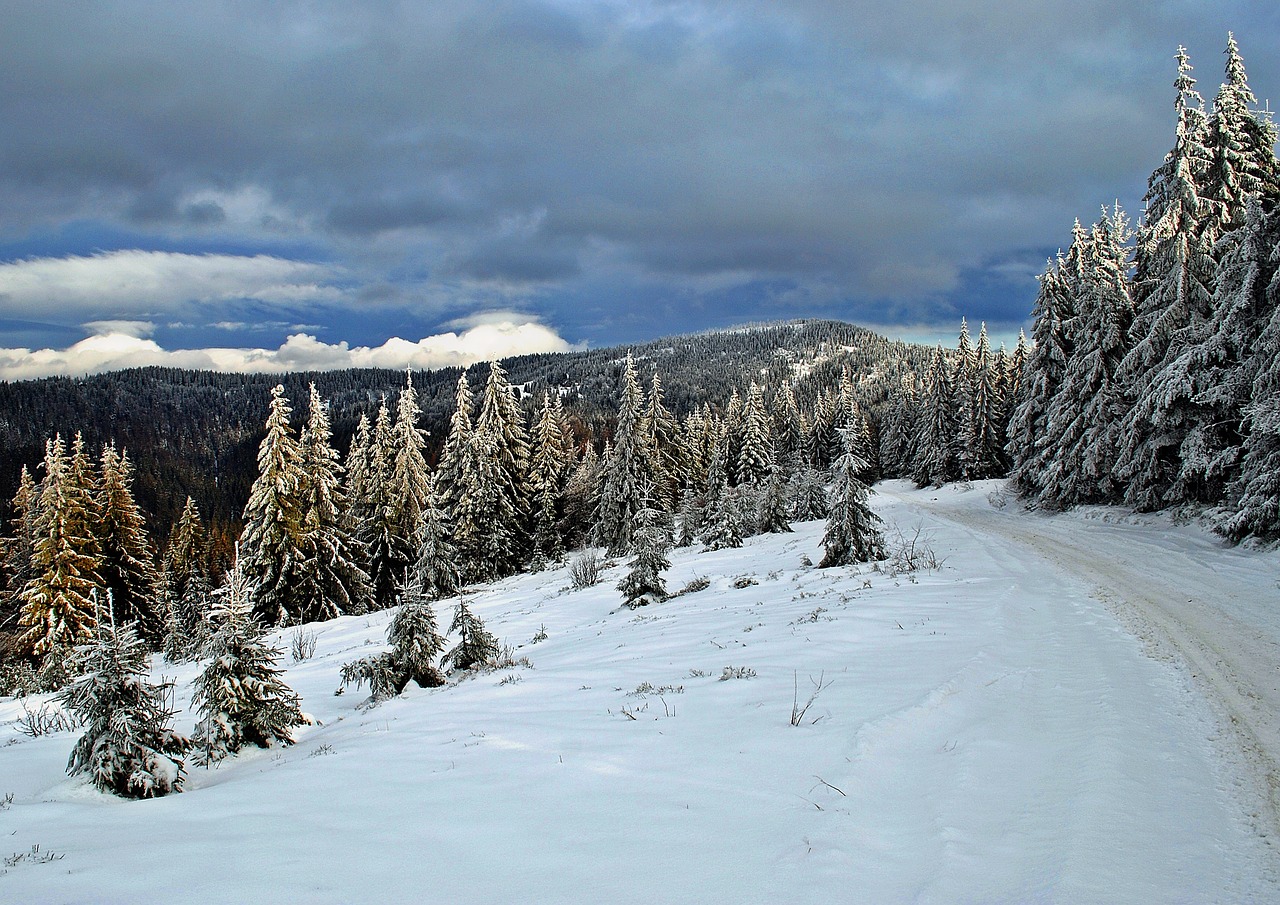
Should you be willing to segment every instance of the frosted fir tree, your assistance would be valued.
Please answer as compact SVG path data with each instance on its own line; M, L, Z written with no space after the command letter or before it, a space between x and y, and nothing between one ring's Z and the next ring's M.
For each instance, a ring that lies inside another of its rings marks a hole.
M359 537L360 526L367 517L368 486L371 464L372 426L366 413L361 413L349 447L345 463L344 491L347 502L346 527L353 537Z
M847 443L845 452L833 466L834 476L831 507L823 539L824 557L818 565L823 568L883 560L886 556L884 541L879 528L881 521L871 510L868 501L868 487L858 476L866 466L852 450L852 443Z
M1266 306L1258 313L1261 327L1239 370L1242 377L1248 381L1250 400L1243 408L1241 429L1244 439L1240 449L1238 472L1227 487L1228 513L1219 521L1218 530L1235 540L1251 535L1269 542L1280 540L1280 303L1280 279L1275 258L1270 257L1264 269L1255 275L1257 289L1266 284L1265 294L1257 301ZM1280 247L1280 214L1273 210L1258 226L1260 249Z
M803 441L803 431L799 409L792 386L785 382L775 395L772 407L772 433L776 460L790 471L799 466L802 455Z
M789 486L784 477L782 467L776 464L771 467L769 476L762 489L757 514L757 528L760 533L790 533L792 529L790 523L792 506L788 492Z
M162 646L166 659L173 663L194 660L206 640L209 627L208 619L211 602L211 590L207 566L207 537L198 508L193 498L188 496L182 512L171 532L164 556L161 576L166 624L166 632Z
M793 500L792 517L794 521L806 522L826 518L829 510L829 502L824 484L824 474L817 469L805 466L799 469L792 475L791 482L792 487L791 494Z
M1074 339L1061 386L1051 406L1048 418L1048 434L1055 439L1055 447L1043 470L1037 504L1050 508L1063 508L1081 503L1114 500L1120 495L1112 476L1118 442L1117 429L1126 408L1118 373L1129 346L1129 330L1133 313L1127 276L1130 234L1125 216L1118 206L1095 223L1083 248L1082 277L1075 303L1075 315L1067 328Z
M499 649L497 640L485 627L481 619L470 610L464 597L460 596L449 631L450 634L458 633L459 641L444 657L445 661L451 663L453 668L460 670L466 670L492 662L498 655Z
M551 393L544 395L541 413L534 432L534 443L530 474L531 499L534 511L533 551L530 562L530 571L541 571L548 563L559 561L563 556L563 545L560 538L558 509L563 493L563 487L574 462L558 401L553 405Z
M600 458L589 442L583 450L581 459L570 473L563 492L563 512L559 526L559 533L568 549L580 548L586 541L599 503L599 490L601 482L601 467Z
M1280 165L1275 157L1276 129L1269 115L1256 110L1257 98L1249 87L1243 59L1233 35L1228 32L1227 59L1225 70L1226 79L1216 95L1208 122L1206 142L1210 155L1204 195L1210 200L1211 232L1225 233L1243 226L1250 201L1280 196Z
M517 566L521 553L518 537L513 533L518 517L503 475L496 444L490 433L477 431L471 437L465 450L458 486L459 500L454 511L453 536L463 580L467 582L491 581L510 574Z
M1002 453L1005 440L1004 408L1001 396L1001 370L994 361L990 351L985 322L983 322L974 355L975 367L970 415L965 434L965 473L972 481L1003 475Z
M1033 346L1024 366L1007 432L1006 452L1011 462L1011 481L1024 496L1035 496L1042 489L1047 461L1054 451L1048 442L1049 414L1064 379L1068 362L1074 352L1067 325L1075 317L1075 299L1065 280L1066 263L1060 254L1056 262L1049 262L1039 280L1040 285L1033 311Z
M610 555L623 555L631 550L635 518L643 502L643 488L653 480L650 471L652 461L642 418L643 396L632 359L629 354L624 365L621 397L614 442L603 462L599 500L595 516L594 539L598 545L607 547Z
M692 489L686 489L681 496L678 519L678 532L675 539L675 545L681 548L690 547L702 533L704 517L702 502L698 494Z
M152 650L160 650L165 632L165 615L161 593L161 580L154 564L154 551L146 532L145 519L132 494L133 469L126 452L118 454L113 443L104 446L100 461L100 480L97 490L97 510L100 514L97 531L100 559L98 571L104 588L112 595L115 614L122 624L135 623L135 628Z
M1217 237L1209 220L1211 203L1204 196L1211 156L1206 144L1207 125L1201 97L1195 89L1185 51L1179 47L1176 109L1178 122L1174 147L1149 181L1146 221L1137 229L1133 296L1136 313L1130 330L1132 344L1119 372L1130 406L1117 431L1122 440L1114 473L1125 488L1125 502L1141 510L1157 509L1180 500L1170 493L1178 474L1181 445L1194 422L1191 389L1176 362L1206 335L1211 311L1215 262L1211 252Z
M253 484L244 512L244 527L239 545L240 562L248 583L254 592L254 615L262 625L281 625L302 609L298 597L300 564L306 555L301 546L303 532L300 493L303 477L302 450L290 427L291 407L281 384L273 388L266 426L267 431L258 451L258 475Z
M67 772L71 775L86 775L99 790L130 798L150 798L181 791L184 774L184 756L191 742L172 730L171 685L148 682L148 648L131 626L118 626L111 614L109 600L107 610L97 622L91 640L76 650L76 671L80 677L58 694L58 701L86 728L69 757Z
M832 451L838 443L837 422L838 413L835 401L823 394L816 400L812 412L812 418L805 440L805 458L810 467L821 470L827 469L832 461Z
M406 372L406 385L400 394L394 428L394 454L391 458L391 473L388 503L392 511L393 529L409 548L420 529L422 514L428 503L431 492L431 476L425 458L426 442L425 432L417 426L421 413L412 379L411 372Z
M916 385L910 376L903 376L890 393L879 430L879 452L883 474L891 477L909 474L914 452L914 428L918 419L917 410L918 405Z
M654 502L667 513L675 513L680 490L685 484L688 458L683 442L684 438L679 422L665 406L663 396L663 387L659 375L655 372L652 378L644 421L651 458L650 471L653 476L656 497Z
M1202 495L1231 503L1228 488L1239 477L1245 442L1252 429L1257 376L1266 369L1273 351L1265 348L1261 340L1274 309L1274 296L1269 298L1268 287L1275 275L1277 263L1271 252L1278 242L1276 216L1268 217L1260 201L1252 201L1244 225L1224 237L1216 249L1221 258L1215 287L1213 333L1186 357L1201 417L1183 442L1178 484L1203 486Z
M977 356L971 340L966 318L962 318L951 378L952 398L952 408L958 430L957 460L962 474L966 461L964 449L972 421L972 409L975 383L977 374Z
M192 708L199 716L193 740L196 762L205 766L232 755L250 744L262 748L293 743L292 729L310 722L300 709L298 696L284 681L278 664L283 652L266 641L263 627L253 617L253 590L238 558L229 570L213 609L212 620L216 628L201 654L208 662L193 683Z
M310 387L308 420L301 437L300 530L296 601L297 610L288 615L298 623L322 621L346 614L366 613L372 603L372 590L368 576L361 565L364 552L348 530L346 517L347 501L341 487L342 474L338 454L330 445L331 431L327 408L313 383Z
M372 588L374 609L384 609L397 604L401 577L414 558L412 539L402 537L398 529L392 487L392 472L395 455L395 438L389 411L384 398L377 414L370 448L365 500L361 508L365 514L356 536L364 548L370 583Z
M663 512L652 502L646 493L644 504L637 514L637 523L633 541L634 555L628 572L616 587L623 595L625 605L633 608L664 600L668 597L663 573L671 567L668 556L671 547L671 538L669 528Z
M433 492L423 513L421 526L417 541L417 555L412 574L417 581L416 592L426 599L437 599L451 595L457 591L458 568L456 552L451 539L451 531L445 514L436 503L436 498Z
M742 408L739 447L735 464L736 481L738 485L751 484L760 484L767 480L774 464L773 445L770 419L766 411L762 388L752 382Z
M708 480L708 488L702 522L702 538L704 549L709 551L742 547L744 533L743 516L735 488L730 486L726 464L728 450L722 448L714 461Z
M11 516L8 535L4 538L2 572L6 585L0 589L0 631L16 633L21 607L21 592L32 576L32 562L37 536L39 490L27 468L24 464L20 471L19 483L11 504Z
M415 573L407 581L401 593L403 602L388 627L387 639L391 650L345 664L342 669L342 685L369 686L371 703L375 704L401 694L411 680L424 689L445 685L445 679L437 664L446 644L439 631L435 613L430 601L423 591L421 573Z
M917 429L919 435L912 477L918 487L938 486L958 478L960 474L956 445L959 422L954 407L955 396L951 381L951 372L940 344L936 349L926 380L919 413L921 421Z
M503 576L511 574L521 566L529 550L530 474L531 454L524 416L503 368L495 361L490 363L490 374L480 401L480 408L474 432L485 440L482 448L493 461L493 474L500 483L498 489L502 498L493 508L489 515L501 533L510 539L511 551L499 562L494 564L497 574Z
M44 463L45 476L41 484L35 528L35 540L30 563L30 577L19 595L21 636L18 644L38 658L92 639L96 617L95 596L100 590L98 549L83 509L85 495L81 488L73 487L73 477L62 439L56 436L47 442Z
M455 407L450 419L450 427L439 457L434 478L434 485L439 505L452 518L456 517L454 511L461 497L460 483L467 448L473 432L472 417L473 399L465 371L459 376L455 393Z

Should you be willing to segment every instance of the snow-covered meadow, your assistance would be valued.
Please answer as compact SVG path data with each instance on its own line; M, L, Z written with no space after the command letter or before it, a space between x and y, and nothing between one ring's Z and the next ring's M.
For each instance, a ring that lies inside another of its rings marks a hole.
M1210 689L1144 627L1142 612L1124 610L1064 559L1055 566L1007 526L1039 523L1082 545L1105 537L1096 556L1147 543L1171 586L1181 562L1190 582L1207 567L1232 591L1240 609L1276 610L1280 559L1274 554L1220 548L1195 527L1174 527L1166 517L1099 519L1096 511L1045 518L1002 503L997 482L922 492L892 481L871 498L891 536L921 534L943 567L894 576L864 567L820 570L822 522L798 524L795 533L751 538L737 551L674 550L666 582L673 593L701 577L708 587L634 612L620 607L621 562L594 587L572 591L566 568L517 577L477 590L471 605L524 665L466 676L365 709L355 689L335 697L342 663L382 648L389 612L308 626L318 639L314 657L288 665L287 678L315 720L289 748L245 752L212 769L190 768L184 793L149 801L120 801L62 773L75 731L26 737L17 720L44 699L0 703L0 902L869 902L1260 902L1280 900L1280 864L1265 783L1231 752L1237 744ZM177 729L189 733L191 667L157 662L156 675L176 679ZM1257 631L1274 646L1280 632L1261 615Z

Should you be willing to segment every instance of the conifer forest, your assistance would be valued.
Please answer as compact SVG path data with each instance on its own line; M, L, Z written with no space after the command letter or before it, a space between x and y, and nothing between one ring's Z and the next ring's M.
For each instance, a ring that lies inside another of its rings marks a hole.
M707 719L724 753L723 775L696 773L709 789L722 779L744 800L755 781L731 761L778 729L756 727L749 690L777 679L793 709L784 740L812 730L841 749L784 806L795 847L774 866L784 878L815 851L856 808L895 810L898 762L928 777L958 757L967 782L991 765L966 747L972 723L999 716L1031 741L1025 755L1056 775L1112 768L1108 715L1080 740L1053 720L1041 739L1020 702L1044 666L992 654L978 634L1001 621L990 607L1046 610L1075 590L1029 590L1030 608L982 569L1010 568L975 532L1017 518L1045 533L1034 544L1128 529L1169 533L1251 575L1238 599L1280 599L1269 578L1280 536L1280 175L1275 126L1251 89L1237 44L1228 40L1222 86L1207 100L1179 49L1168 152L1151 173L1139 212L1108 199L1072 225L1028 294L1029 328L1013 342L993 342L986 326L958 316L954 343L928 348L829 319L757 324L606 349L525 356L439 371L358 370L247 376L157 368L0 384L0 695L29 726L38 700L46 736L63 738L68 775L116 801L200 790L244 761L283 778L263 753L310 748L316 766L338 721L371 721L367 745L447 713L449 756L423 783L465 782L464 746L497 744L504 724L467 725L460 700L492 675L492 693L517 694L564 672L563 701L611 689L608 731ZM1272 864L1275 853L1225 834L1203 876L1236 876L1226 898L1244 902L1277 890L1230 859ZM881 658L883 670L955 668L948 678L878 699L847 668ZM1093 898L1098 871L1063 869L1050 893L1015 874L997 899ZM920 792L1004 822L994 778ZM1151 843L1174 853L1196 851L1195 825L1153 798L1158 823L1189 834ZM1111 640L1093 640L1052 668L1111 670ZM509 747L570 760L550 722ZM959 707L962 713L915 755L900 735ZM614 736L581 786L608 781L626 746ZM535 801L575 791L538 767L529 774ZM696 695L731 694L736 717L700 717ZM1101 579L1073 605L1092 613L1124 588ZM982 882L966 874L936 900L984 899ZM733 612L734 628L680 628L677 618L711 620L713 608ZM645 736L647 757L683 760L670 737ZM1139 896L1163 882L1136 869L1117 889ZM1152 660L1133 687L1177 685ZM1089 799L1086 823L1120 826L1103 801ZM1253 746L1270 753L1272 718L1259 716ZM1189 814L1210 823L1217 807L1183 795ZM1084 709L1056 683L1046 708ZM399 752L407 775L424 763L409 741ZM1153 751L1175 731L1160 724L1140 744ZM1071 572L1068 542L1043 554ZM880 901L897 901L904 888L885 878ZM750 657L767 638L787 655ZM1009 695L988 706L967 703L978 693ZM857 762L883 772L840 779ZM968 646L951 663L940 639ZM949 825L942 813L922 816L920 826ZM552 896L565 891L543 878L535 889ZM715 849L716 822L697 824ZM851 633L822 641L832 623Z

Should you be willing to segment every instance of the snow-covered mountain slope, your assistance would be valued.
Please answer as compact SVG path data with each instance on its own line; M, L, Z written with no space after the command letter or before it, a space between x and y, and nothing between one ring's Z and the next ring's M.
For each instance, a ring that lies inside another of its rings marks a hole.
M594 588L572 591L565 569L510 579L477 594L473 609L531 665L469 676L365 710L356 691L334 696L340 664L381 646L389 613L316 624L317 654L287 671L316 720L291 748L247 753L210 770L192 768L183 794L141 803L113 799L62 773L74 732L27 738L19 733L20 702L0 700L0 796L14 795L0 814L0 853L58 855L0 866L0 901L29 902L934 902L1260 902L1280 899L1265 792L1250 771L1222 753L1236 743L1195 671L1141 637L1139 613L1119 618L1059 542L1110 563L1145 548L1155 596L1214 571L1247 619L1278 602L1276 554L1227 550L1162 518L1104 522L1093 513L1047 518L991 505L996 484L921 492L893 482L872 498L891 533L921 531L943 568L893 576L867 568L818 570L822 523L797 524L795 534L752 538L740 551L675 551L667 583L673 591L702 576L709 587L635 612L619 608L622 563ZM191 667L157 666L178 681L178 728L188 731ZM1265 613L1248 623L1261 633L1275 627ZM798 726L790 718L821 687Z

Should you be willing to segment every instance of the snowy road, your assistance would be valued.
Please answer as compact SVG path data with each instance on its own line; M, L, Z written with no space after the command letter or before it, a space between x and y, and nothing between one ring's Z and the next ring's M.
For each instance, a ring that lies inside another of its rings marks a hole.
M1003 508L948 504L954 492L947 488L931 498L915 493L905 494L892 483L879 487L883 493L956 524L972 532L1023 547L1058 570L1090 585L1093 596L1101 601L1158 656L1181 658L1227 728L1224 752L1246 769L1258 792L1257 829L1265 835L1280 839L1280 558L1230 549L1209 535L1193 530L1161 530L1162 517L1119 517L1116 510L1099 508L1063 515L1041 515L1024 511L1011 497Z

